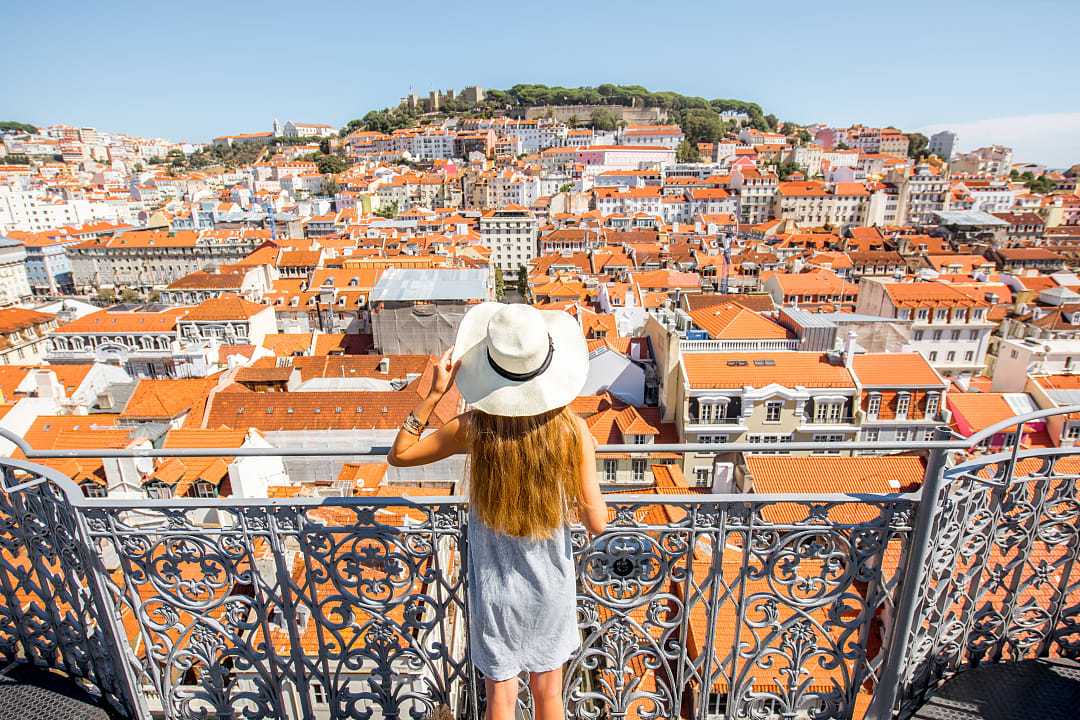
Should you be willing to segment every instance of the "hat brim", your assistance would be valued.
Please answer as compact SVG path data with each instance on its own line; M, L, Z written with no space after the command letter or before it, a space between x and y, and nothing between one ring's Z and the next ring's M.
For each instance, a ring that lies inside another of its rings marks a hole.
M523 382L509 380L496 373L491 367L487 357L486 340L488 321L504 304L486 301L474 307L463 317L457 335L451 360L460 363L455 382L462 397L470 406L487 414L514 417L537 415L567 405L578 396L586 382L589 364L587 344L576 319L562 311L540 311L554 347L550 365L542 374Z

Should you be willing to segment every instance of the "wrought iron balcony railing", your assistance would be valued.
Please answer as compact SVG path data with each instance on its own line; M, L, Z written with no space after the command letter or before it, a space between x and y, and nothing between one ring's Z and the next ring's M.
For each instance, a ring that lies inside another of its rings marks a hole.
M909 715L926 692L953 673L978 664L1047 655L1080 656L1080 587L1076 448L1020 449L950 464L950 454L1017 423L1053 414L1045 411L1009 421L962 442L942 431L922 446L929 456L922 492L884 495L612 495L610 529L596 537L574 530L581 648L565 669L564 699L570 718L884 718ZM86 498L69 478L35 461L42 458L347 454L323 449L34 450L9 434L29 460L3 459L0 504L0 660L30 662L67 673L101 695L120 712L136 718L427 718L443 713L476 720L482 713L482 683L470 661L468 642L468 515L463 498L297 497L285 499L198 499ZM694 444L650 448L683 452L753 451L754 445ZM888 443L829 443L828 449L881 451ZM821 443L788 443L784 450L821 450ZM610 446L602 451L629 452L638 446Z

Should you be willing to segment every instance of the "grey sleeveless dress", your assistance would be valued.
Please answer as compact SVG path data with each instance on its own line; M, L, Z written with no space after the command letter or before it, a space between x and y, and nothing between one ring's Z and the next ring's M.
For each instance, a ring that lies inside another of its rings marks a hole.
M558 668L570 658L581 644L576 615L576 576L569 528L564 526L549 539L533 540L512 537L488 528L470 509L468 541L469 579L469 637L473 664L489 680L506 680L524 671L541 672Z

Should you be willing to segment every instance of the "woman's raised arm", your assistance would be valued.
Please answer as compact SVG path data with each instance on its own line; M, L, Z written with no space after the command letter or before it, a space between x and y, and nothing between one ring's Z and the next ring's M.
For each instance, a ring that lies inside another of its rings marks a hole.
M582 504L580 511L581 520L589 532L595 535L601 533L606 529L608 514L607 506L600 490L596 468L596 462L595 441L585 421L577 417L582 449L581 466L581 478L582 486L581 490Z

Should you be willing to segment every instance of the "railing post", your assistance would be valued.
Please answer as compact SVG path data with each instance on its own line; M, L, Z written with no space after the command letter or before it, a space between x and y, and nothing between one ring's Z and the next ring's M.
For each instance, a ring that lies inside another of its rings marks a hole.
M948 449L939 447L932 450L929 456L916 517L908 550L894 620L887 644L887 651L872 701L865 715L866 720L888 720L893 717L902 673L907 657L910 635L916 621L915 615L920 599L919 594L927 561L931 551L935 518L940 509L940 491L943 485ZM934 434L934 441L946 441L951 433L948 427L938 427Z
M93 602L97 610L97 619L102 638L105 643L104 653L114 665L112 669L116 676L119 688L126 696L121 698L134 720L139 720L152 717L140 684L129 657L131 650L117 603L108 588L107 572L104 568L99 550L93 540L87 520L80 507L69 505L67 509L74 514L84 558L84 564ZM131 612L136 612L136 608L131 608Z

